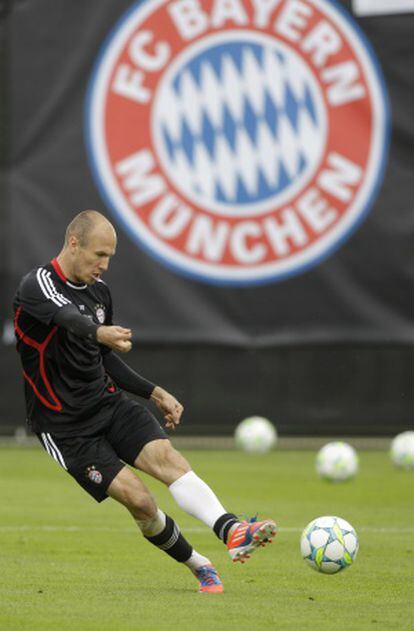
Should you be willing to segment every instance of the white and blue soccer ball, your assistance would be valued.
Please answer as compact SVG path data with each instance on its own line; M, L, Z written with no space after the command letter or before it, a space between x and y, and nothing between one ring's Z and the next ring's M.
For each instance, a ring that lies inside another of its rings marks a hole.
M316 459L316 470L320 477L327 480L335 482L339 482L348 480L357 474L359 466L358 457L354 448L350 445L344 442L339 441L337 442L331 442L322 447L318 453Z
M266 418L258 416L253 416L245 419L238 424L235 431L235 443L238 448L251 453L265 453L269 451L276 445L277 439L277 432L275 426Z
M392 440L390 453L392 461L398 467L406 469L414 469L414 431L406 431L399 434Z
M352 565L356 558L359 548L358 537L353 527L346 521L340 517L332 516L323 516L315 519L307 525L302 534L300 543L301 553L307 564L315 570L327 574L334 574Z

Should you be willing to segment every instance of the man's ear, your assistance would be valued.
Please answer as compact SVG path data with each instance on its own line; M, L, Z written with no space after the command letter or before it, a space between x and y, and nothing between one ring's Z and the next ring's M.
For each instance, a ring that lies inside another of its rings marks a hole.
M79 242L78 238L74 235L71 235L69 238L69 243L68 241L69 248L71 252L75 252L79 247Z

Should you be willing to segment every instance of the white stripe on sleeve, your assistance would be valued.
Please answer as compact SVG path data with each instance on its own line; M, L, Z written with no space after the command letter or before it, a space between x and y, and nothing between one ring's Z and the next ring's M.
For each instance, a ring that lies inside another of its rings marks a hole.
M51 278L51 272L45 272L45 273L41 275L43 276L46 284L49 288L53 296L54 296L65 304L70 304L70 300L69 300L62 294L58 292Z
M61 307L67 304L70 304L70 300L57 291L55 286L53 282L50 277L50 271L49 273L43 268L38 268L36 275L39 286L42 292L47 299L53 301L57 306Z
M36 274L37 280L40 287L43 293L48 300L51 300L60 307L62 306L62 302L61 304L50 292L45 285L44 280L42 276L42 272L46 271L41 268L39 268Z

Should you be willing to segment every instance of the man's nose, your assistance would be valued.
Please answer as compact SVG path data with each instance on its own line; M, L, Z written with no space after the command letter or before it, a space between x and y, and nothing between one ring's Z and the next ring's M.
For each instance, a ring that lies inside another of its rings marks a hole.
M105 259L100 262L100 270L102 271L106 271L108 269L109 263L109 259Z

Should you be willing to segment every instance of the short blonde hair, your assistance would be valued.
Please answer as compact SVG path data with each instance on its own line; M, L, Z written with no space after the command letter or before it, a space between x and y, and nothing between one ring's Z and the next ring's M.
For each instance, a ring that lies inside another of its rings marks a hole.
M89 236L98 222L103 220L107 221L104 215L94 210L86 210L77 214L69 224L67 227L65 234L65 240L64 245L67 246L71 236L75 236L79 241L80 245L83 247L87 245Z

